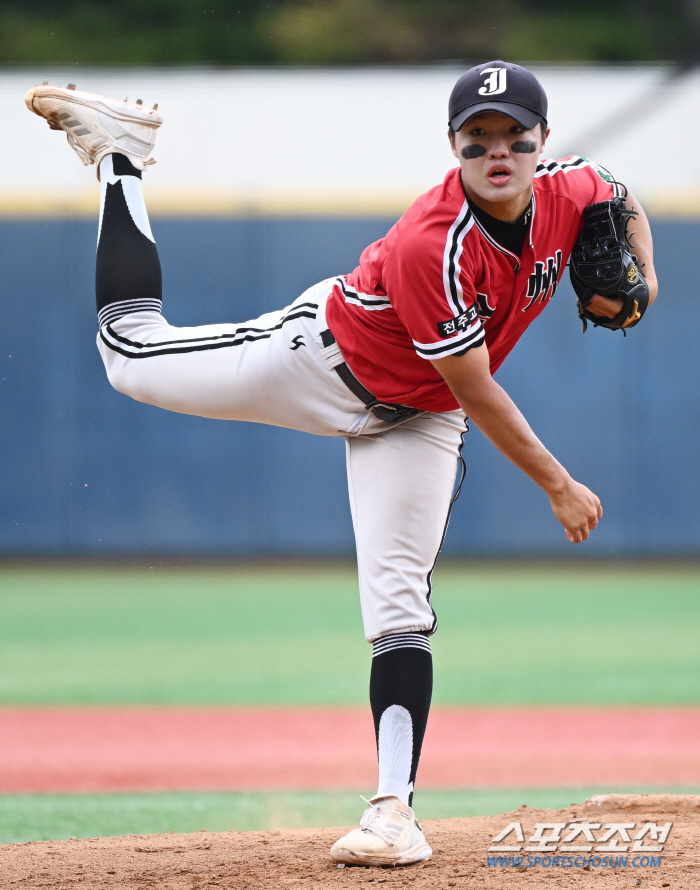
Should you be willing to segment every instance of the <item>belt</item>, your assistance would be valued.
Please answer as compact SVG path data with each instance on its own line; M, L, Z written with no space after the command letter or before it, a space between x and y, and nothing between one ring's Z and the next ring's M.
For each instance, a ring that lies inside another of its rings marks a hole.
M421 410L407 406L378 400L355 376L346 363L343 362L335 366L335 370L346 387L365 404L366 408L382 421L391 422L403 421L422 413ZM330 330L326 328L320 335L324 348L336 343L335 337Z

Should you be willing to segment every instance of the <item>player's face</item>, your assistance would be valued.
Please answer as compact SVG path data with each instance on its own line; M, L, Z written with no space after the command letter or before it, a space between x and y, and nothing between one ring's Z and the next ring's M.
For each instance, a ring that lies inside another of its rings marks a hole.
M493 214L500 218L517 217L525 208L530 199L533 180L540 153L545 143L539 124L531 130L526 130L513 119L497 112L486 112L468 120L451 141L453 154L458 158L462 173L462 178L467 194L489 213L490 205L499 205Z

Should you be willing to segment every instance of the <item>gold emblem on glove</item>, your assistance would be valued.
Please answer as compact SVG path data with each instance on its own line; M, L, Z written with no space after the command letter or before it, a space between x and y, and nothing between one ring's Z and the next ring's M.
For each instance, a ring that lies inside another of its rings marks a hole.
M638 270L636 265L631 265L627 273L628 277L628 281L632 284L636 283L638 279Z
M636 299L634 302L634 309L632 313L621 326L623 328L627 327L641 319L642 316L638 309L638 302Z

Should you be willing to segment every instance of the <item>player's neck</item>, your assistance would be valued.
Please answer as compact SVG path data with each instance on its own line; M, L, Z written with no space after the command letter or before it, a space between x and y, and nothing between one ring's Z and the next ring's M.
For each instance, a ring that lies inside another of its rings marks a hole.
M491 216L504 222L515 222L521 217L530 203L532 196L532 186L512 200L497 202L488 201L475 192L462 181L464 191L468 199Z

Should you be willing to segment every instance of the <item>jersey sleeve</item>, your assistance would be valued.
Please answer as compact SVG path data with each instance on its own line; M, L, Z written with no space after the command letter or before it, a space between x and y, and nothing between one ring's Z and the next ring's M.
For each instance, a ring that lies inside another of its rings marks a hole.
M575 202L581 212L591 204L609 200L625 192L609 171L588 158L573 157L567 160L558 162L566 174L565 178L570 190L570 196Z
M399 319L411 338L417 355L428 360L462 353L484 342L484 330L479 314L476 290L463 251L463 240L472 217L465 209L446 233L445 226L434 226L426 231L419 230L398 239L385 263L383 277L385 290Z

